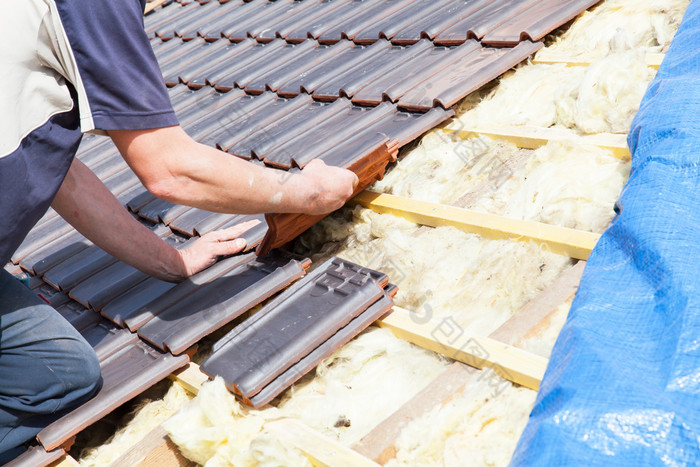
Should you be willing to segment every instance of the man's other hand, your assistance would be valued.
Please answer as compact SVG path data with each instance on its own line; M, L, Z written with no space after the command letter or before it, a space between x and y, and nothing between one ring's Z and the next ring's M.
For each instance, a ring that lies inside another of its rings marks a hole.
M322 160L314 159L305 166L301 173L305 183L308 181L309 187L313 187L307 203L304 209L304 213L309 214L325 214L338 209L351 197L359 181L358 177L352 172L348 170L336 167L326 165Z
M238 237L261 222L257 220L253 220L223 230L213 231L203 235L187 248L179 251L181 262L181 269L178 274L184 279L193 275L213 265L219 256L231 255L240 252L246 247L246 240Z

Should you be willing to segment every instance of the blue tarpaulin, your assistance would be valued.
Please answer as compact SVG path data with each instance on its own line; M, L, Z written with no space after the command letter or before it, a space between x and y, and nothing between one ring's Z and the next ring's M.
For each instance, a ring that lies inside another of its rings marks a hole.
M632 155L631 174L617 204L618 213L590 256L568 318L557 341L529 421L512 460L512 465L700 465L700 0L693 0L656 76L649 87L627 138Z

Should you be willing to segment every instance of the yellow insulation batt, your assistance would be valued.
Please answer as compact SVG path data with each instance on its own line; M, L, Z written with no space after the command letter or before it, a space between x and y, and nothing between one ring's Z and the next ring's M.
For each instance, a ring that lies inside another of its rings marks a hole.
M648 84L655 74L655 70L647 66L644 54L638 51L626 51L610 55L588 66L576 66L570 67L565 64L543 64L522 66L504 76L497 87L476 107L465 112L457 118L457 123L450 124L451 128L477 128L481 125L527 125L547 128L554 126L575 129L583 133L627 133Z
M614 204L628 178L630 163L613 156L610 151L593 146L563 143L550 143L533 152L525 167L515 173L492 194L482 197L472 205L472 209L518 219L541 222L581 230L602 233L614 216Z
M591 57L596 58L615 52L633 49L638 51L651 53L662 52L668 47L688 5L690 0L606 0L595 8L580 15L572 25L550 45L538 53L538 59L554 52L560 55Z
M358 441L379 423L394 412L442 372L449 361L434 353L415 346L395 337L389 330L372 327L319 364L314 375L294 386L283 395L278 407L285 415L302 420L307 425L348 446Z
M434 131L425 135L416 147L402 154L401 161L388 172L383 179L372 186L372 190L440 204L452 204L462 195L493 175L494 171L500 168L503 162L515 156L520 150L511 144L491 140L486 138L463 139L441 131Z
M251 410L240 404L226 388L222 379L216 377L215 381L204 383L195 399L163 424L170 437L179 447L183 455L195 462L208 467L229 466L284 465L307 466L311 465L304 455L297 449L271 437L264 429L264 422L281 418L281 414L273 407L262 410Z

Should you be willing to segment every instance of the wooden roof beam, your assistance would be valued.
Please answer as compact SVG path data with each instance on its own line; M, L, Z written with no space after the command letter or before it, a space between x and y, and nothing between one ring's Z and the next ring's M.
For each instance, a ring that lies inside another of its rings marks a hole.
M630 160L630 153L626 141L627 135L623 134L604 133L587 135L581 135L572 130L565 128L544 128L528 126L505 126L483 125L473 128L464 128L459 126L456 121L441 131L455 135L462 139L472 139L482 136L511 143L520 148L529 149L537 149L551 142L570 143L596 146L609 151L616 157L623 160Z
M533 241L544 248L555 253L569 256L573 258L586 260L601 235L542 223L521 220L449 206L369 191L364 191L349 202L361 205L376 212L392 214L416 223L433 227L450 226L491 239L508 239L524 241Z

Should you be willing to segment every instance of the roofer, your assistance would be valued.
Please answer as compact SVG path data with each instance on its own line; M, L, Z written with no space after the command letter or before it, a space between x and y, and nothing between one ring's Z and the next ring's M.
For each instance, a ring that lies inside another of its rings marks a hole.
M243 232L239 227L206 234L184 251L175 250L131 217L88 167L73 157L84 132L107 134L147 189L159 198L212 211L236 213L284 212L327 213L340 207L351 194L358 179L351 172L313 161L297 175L260 167L195 142L179 127L143 24L144 0L0 0L0 216L0 453L0 463L21 453L22 444L34 437L47 424L94 395L101 385L99 364L90 346L59 314L1 268L50 205L86 237L112 255L162 280L179 281L213 264L217 257L242 251L245 242L234 239Z

